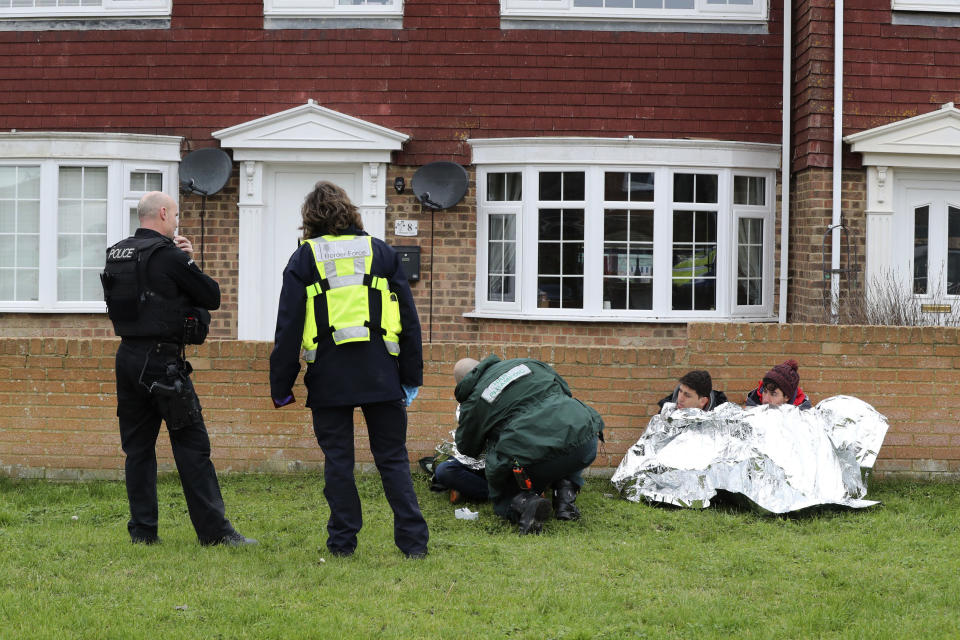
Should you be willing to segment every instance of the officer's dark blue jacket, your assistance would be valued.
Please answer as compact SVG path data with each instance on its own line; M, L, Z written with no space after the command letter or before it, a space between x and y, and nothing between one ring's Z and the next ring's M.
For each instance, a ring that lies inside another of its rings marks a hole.
M383 241L373 237L372 275L387 278L390 290L398 297L402 327L399 338L400 356L389 355L378 331L372 329L370 342L353 342L335 345L330 334L320 331L316 361L308 365L304 379L308 392L306 406L311 407L351 406L397 400L403 397L402 385L421 387L423 366L420 323L410 288L397 253ZM294 252L283 273L283 281L278 310L274 349L270 357L271 394L274 400L282 400L290 395L300 369L300 355L306 304L306 287L319 279L314 256L308 244L304 243ZM326 296L316 296L316 324L321 330L327 321ZM371 296L371 319L380 317L380 294ZM369 235L355 230L347 230L344 235Z

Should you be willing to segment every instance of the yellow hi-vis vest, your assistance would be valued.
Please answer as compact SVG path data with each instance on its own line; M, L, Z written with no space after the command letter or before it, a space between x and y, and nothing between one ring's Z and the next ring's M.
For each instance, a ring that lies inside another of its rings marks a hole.
M327 326L336 345L352 342L370 341L370 328L382 332L384 344L391 355L399 355L400 312L397 296L389 290L387 279L371 275L373 253L371 236L327 236L303 241L310 245L320 277L318 281L307 286L306 314L302 342L303 359L309 363L315 362L319 332L315 315L315 296L326 295ZM379 291L381 296L381 313L380 326L370 325L369 290Z

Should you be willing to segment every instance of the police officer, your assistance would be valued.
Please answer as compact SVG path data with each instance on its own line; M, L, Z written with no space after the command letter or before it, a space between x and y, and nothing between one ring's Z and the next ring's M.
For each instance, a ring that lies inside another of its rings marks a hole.
M394 513L394 538L396 546L409 558L420 558L427 553L428 529L414 492L406 443L407 418L406 409L422 383L422 350L420 325L410 289L395 250L364 232L358 210L339 186L321 180L307 196L301 209L304 239L284 269L273 353L270 359L271 395L277 408L293 402L292 388L299 372L301 351L307 365L304 381L308 391L306 405L311 408L315 435L324 455L324 493L330 509L327 548L335 556L352 556L362 524L360 501L354 478L354 408L360 406L366 421L370 447L389 503Z
M153 192L145 194L138 204L139 228L134 235L109 248L102 280L108 312L121 343L116 354L117 407L122 449L126 455L125 476L131 516L127 527L133 543L153 544L158 542L158 523L156 442L162 418L165 422L192 523L201 544L239 546L257 544L235 531L227 519L216 473L210 457L210 443L184 354L184 343L201 344L206 336L211 310L220 307L220 292L217 282L199 270L192 258L193 246L187 238L176 234L179 213L177 202L165 193Z

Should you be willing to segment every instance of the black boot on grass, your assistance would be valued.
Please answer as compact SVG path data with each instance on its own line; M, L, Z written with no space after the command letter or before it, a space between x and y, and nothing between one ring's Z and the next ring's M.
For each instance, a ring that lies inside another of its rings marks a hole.
M511 514L518 525L520 535L531 533L540 534L543 522L550 516L551 510L550 503L542 497L530 491L523 491L513 498L510 505Z

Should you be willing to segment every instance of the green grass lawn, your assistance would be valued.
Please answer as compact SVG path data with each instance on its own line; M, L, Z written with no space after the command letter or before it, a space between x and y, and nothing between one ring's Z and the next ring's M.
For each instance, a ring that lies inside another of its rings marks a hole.
M575 523L549 522L543 535L520 537L482 504L478 521L457 520L444 494L429 493L425 476L416 475L416 487L431 531L430 554L425 560L405 560L392 543L392 518L376 476L359 479L366 520L354 558L329 558L324 545L327 513L320 475L227 475L221 479L229 518L241 532L262 542L254 549L207 548L197 545L176 477L164 477L160 484L160 546L130 545L126 532L127 509L123 483L109 482L66 484L0 478L0 638L621 638L958 638L960 485L873 482L869 496L883 505L862 512L826 512L794 518L765 517L729 506L698 511L652 507L616 499L608 482L592 478L578 500L585 519Z

